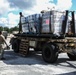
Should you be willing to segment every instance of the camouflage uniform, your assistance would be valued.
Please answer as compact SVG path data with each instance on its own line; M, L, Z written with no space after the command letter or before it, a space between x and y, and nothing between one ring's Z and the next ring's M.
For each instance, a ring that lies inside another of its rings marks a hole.
M0 59L3 58L4 52L4 43L6 43L4 38L1 34L0 36Z

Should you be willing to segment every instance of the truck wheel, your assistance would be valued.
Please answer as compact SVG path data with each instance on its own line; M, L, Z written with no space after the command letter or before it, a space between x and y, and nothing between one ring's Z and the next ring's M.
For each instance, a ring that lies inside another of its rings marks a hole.
M76 54L73 54L67 53L68 57L72 60L76 60Z
M54 45L48 44L44 45L44 46L42 50L42 56L45 62L52 63L56 62L56 61L58 57L58 53Z
M13 40L12 47L12 48L16 54L17 52L18 54L19 50L20 40L17 39Z

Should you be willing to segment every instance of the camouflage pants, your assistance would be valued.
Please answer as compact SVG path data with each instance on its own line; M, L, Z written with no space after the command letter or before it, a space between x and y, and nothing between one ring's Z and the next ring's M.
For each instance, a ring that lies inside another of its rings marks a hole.
M3 58L4 52L4 48L3 50L1 43L0 46L0 59Z

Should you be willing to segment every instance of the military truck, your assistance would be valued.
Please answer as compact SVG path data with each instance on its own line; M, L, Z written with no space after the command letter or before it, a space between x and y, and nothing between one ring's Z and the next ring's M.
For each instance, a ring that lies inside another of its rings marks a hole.
M66 10L67 11L60 11L53 10L49 11L41 11L41 13L39 14L35 14L24 17L21 11L19 14L20 14L19 27L19 32L18 34L14 34L14 36L11 40L12 48L16 54L17 53L18 53L25 57L28 56L30 50L29 49L29 48L33 48L35 52L41 51L42 55L44 61L50 63L55 63L57 61L58 57L59 54L62 53L67 53L68 57L72 60L76 60L76 38L75 23L74 11L70 11Z

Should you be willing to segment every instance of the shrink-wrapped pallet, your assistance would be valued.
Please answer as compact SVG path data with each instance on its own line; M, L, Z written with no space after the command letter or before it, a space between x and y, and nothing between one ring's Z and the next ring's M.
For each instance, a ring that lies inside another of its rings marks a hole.
M40 19L40 14L32 14L34 15L30 15L26 17L21 17L22 29L23 33L28 33L26 32L31 33L40 33L40 21L39 17Z
M44 12L42 15L42 27L41 32L43 33L47 33L60 34L61 32L63 20L65 19L65 13L64 12L52 11L46 11L48 12Z
M28 33L29 31L29 24L27 22L26 24L22 24L22 32L24 33Z

